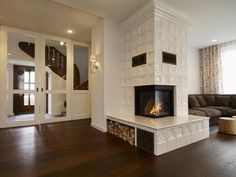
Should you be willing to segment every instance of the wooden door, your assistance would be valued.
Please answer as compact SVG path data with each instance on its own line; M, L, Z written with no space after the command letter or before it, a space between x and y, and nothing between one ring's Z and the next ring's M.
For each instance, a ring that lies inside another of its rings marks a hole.
M31 66L26 66L14 65L13 73L14 71L13 78L14 83L13 86L15 90L23 90L28 91L35 90L35 68ZM32 114L34 113L35 99L35 95L33 94L25 93L23 94L15 94L13 97L14 104L13 105L13 111L15 115L28 114Z

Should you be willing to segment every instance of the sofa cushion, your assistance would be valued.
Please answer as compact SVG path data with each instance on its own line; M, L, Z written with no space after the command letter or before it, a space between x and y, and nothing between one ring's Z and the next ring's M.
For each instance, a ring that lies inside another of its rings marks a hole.
M231 99L231 103L230 104L232 108L236 108L236 97L232 97Z
M208 115L204 112L199 110L191 109L189 109L189 114L192 115L200 116L204 116L204 117Z
M201 107L206 107L207 105L207 104L203 96L196 96L197 99Z
M196 97L194 96L189 96L188 100L189 102L190 108L200 107L200 105Z
M230 96L216 96L215 101L215 106L226 106L226 107L230 105Z
M205 95L204 98L208 106L214 106L215 104L215 96L213 95Z
M207 117L218 117L222 116L221 111L218 110L213 108L205 107L200 107L198 108L193 108L191 109L201 111L205 113Z
M217 106L212 106L208 107L211 108L219 110L221 112L222 116L230 116L231 112L233 109L231 107Z
M232 109L229 113L229 115L230 117L235 116L236 116L236 109Z

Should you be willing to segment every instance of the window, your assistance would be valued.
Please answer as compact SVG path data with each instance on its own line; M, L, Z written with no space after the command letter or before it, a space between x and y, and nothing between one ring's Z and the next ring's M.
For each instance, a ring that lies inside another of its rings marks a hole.
M232 48L230 49L223 49L222 52L222 67L223 91L224 94L236 94L236 82L234 81L236 76L236 48Z
M35 72L33 71L24 71L24 81L23 86L24 84L24 90L35 90ZM35 104L35 98L34 94L24 94L24 106L34 106Z

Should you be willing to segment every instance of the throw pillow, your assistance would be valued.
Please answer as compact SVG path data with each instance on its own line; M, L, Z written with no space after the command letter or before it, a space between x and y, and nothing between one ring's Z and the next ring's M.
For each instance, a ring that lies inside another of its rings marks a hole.
M200 107L200 105L196 97L194 96L189 96L189 104L191 108L198 107Z
M207 104L203 96L196 96L197 99L201 107L206 107L207 105Z

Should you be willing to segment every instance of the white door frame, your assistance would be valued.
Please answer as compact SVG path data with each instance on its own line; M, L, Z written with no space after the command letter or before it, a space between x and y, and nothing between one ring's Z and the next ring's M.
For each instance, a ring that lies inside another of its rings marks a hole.
M39 55L40 47L39 49L40 43L39 36L35 33L9 27L5 26L1 26L1 41L0 46L2 51L0 56L1 58L1 65L0 65L2 73L1 74L1 88L2 92L1 97L2 108L1 113L1 127L23 126L33 125L38 123L39 111L38 107L39 103L39 96L35 88L35 90L36 91L16 90L12 89L12 90L8 89L7 86L7 66L8 50L7 46L8 42L8 33L15 33L26 36L27 37L33 38L35 41L35 67L36 79L35 77L36 83L35 87L36 89L38 87L39 83L39 61ZM35 94L35 105L34 120L26 121L8 121L7 116L7 104L6 106L7 100L7 95L10 94L17 94L19 93L30 93Z
M91 106L91 82L90 67L91 67L89 58L91 54L91 45L84 43L76 41L72 41L72 57L73 55L72 62L72 68L74 64L74 47L75 45L83 47L87 47L88 49L88 90L74 90L73 88L74 88L73 84L74 78L74 68L71 72L72 78L72 90L70 93L71 94L70 97L72 98L74 96L79 95L83 95L83 94L88 96L88 105L87 105L89 109L88 113L87 113L72 115L72 113L71 112L72 119L81 119L91 117L91 113L90 115L91 109L90 110ZM72 103L71 101L71 106L73 106Z

